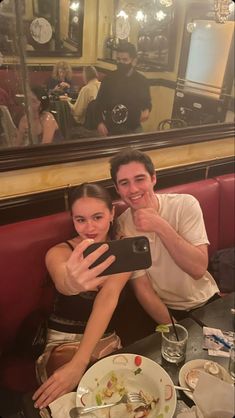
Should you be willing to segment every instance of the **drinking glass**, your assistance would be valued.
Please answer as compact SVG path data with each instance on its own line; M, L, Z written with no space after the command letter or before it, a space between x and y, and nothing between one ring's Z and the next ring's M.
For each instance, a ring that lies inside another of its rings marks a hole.
M177 339L173 326L169 324L169 332L165 333L166 332L162 333L162 338L161 353L163 358L172 363L178 363L184 360L185 356L188 337L188 332L186 328L179 324L175 324L176 329L179 341Z
M229 372L233 380L235 381L235 345L233 345L230 350L229 367Z

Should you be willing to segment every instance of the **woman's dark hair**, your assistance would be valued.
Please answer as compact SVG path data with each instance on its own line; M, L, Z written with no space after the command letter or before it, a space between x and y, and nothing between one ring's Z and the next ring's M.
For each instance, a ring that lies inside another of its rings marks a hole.
M40 103L40 108L39 112L41 113L44 111L49 111L50 105L50 100L48 94L46 90L40 86L32 86L31 88L31 92L37 97L41 104Z
M70 211L72 215L72 207L75 202L79 199L83 197L87 197L94 198L102 200L110 211L111 212L113 208L112 200L110 195L106 189L102 186L98 184L94 183L84 183L76 187L69 193L68 200ZM115 238L115 233L113 223L112 225L111 223L110 228L108 233L111 240Z

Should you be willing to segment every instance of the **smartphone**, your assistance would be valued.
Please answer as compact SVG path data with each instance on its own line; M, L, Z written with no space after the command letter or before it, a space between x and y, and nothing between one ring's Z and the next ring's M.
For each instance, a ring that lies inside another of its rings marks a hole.
M151 254L150 250L150 246L148 238L144 236L135 236L137 237L123 238L123 239L106 242L109 246L109 249L90 266L90 268L94 267L104 261L107 257L111 255L115 255L116 259L107 269L102 272L99 276L110 275L119 273L123 272L127 272L145 269L149 268L152 264ZM91 244L84 252L84 257L91 253L104 243L103 242Z

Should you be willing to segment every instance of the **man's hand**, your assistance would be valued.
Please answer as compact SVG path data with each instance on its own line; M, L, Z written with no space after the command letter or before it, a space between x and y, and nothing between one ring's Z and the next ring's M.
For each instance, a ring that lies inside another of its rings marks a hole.
M161 218L158 213L158 201L154 194L154 192L152 193L146 193L145 196L145 208L138 209L134 212L133 217L134 223L138 230L146 232L156 232L156 226L161 219Z
M135 211L133 217L134 223L137 229L144 232L156 232L155 227L155 226L160 219L161 221L161 219L157 212L152 208L145 208L143 209L139 209Z
M141 111L140 122L144 122L148 120L150 113L149 109L146 109Z
M106 126L102 121L101 124L100 122L97 128L98 133L102 136L107 136L108 134L108 130Z

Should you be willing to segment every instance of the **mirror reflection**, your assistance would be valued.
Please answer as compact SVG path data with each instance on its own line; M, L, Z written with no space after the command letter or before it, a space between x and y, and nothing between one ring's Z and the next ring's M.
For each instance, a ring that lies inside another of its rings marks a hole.
M234 121L234 79L233 75L234 3L229 0L134 0L62 0L3 0L0 4L0 148L17 147L81 140L85 138L128 134L133 133L186 128L192 126Z

